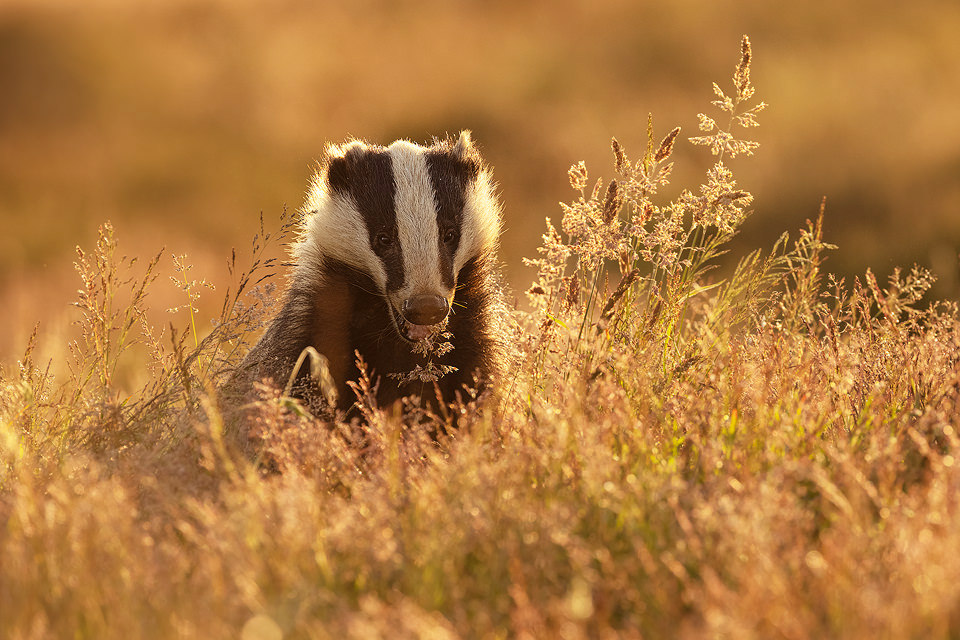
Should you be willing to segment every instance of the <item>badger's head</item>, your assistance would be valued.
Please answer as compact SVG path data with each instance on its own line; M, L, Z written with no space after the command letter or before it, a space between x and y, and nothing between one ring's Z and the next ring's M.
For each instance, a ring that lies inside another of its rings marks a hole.
M298 262L313 265L320 274L334 262L366 275L387 304L398 335L409 342L425 338L452 310L459 272L471 260L495 251L500 228L500 214L489 172L471 142L469 132L462 132L457 140L442 140L426 148L403 140L384 148L359 141L329 147L320 169L312 183L304 209L304 231L294 251Z

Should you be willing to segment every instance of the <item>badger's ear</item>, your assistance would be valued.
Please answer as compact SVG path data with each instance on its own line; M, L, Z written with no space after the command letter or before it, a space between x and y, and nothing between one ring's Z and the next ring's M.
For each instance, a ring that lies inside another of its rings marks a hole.
M332 190L344 192L348 191L352 173L360 158L364 153L366 146L362 141L353 140L341 145L328 145L322 166L326 181Z
M476 151L472 141L472 135L470 130L462 130L456 143L454 144L453 149L456 154L461 157L465 157L471 153Z
M464 162L475 176L481 171L484 165L482 157L472 141L472 133L468 130L462 130L456 142L452 145L451 149L455 157Z

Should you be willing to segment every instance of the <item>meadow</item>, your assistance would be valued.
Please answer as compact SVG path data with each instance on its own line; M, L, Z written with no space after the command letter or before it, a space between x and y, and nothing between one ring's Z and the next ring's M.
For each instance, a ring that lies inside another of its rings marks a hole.
M615 140L603 178L581 162L569 168L571 195L528 263L536 274L523 309L510 310L508 341L515 356L493 393L453 408L461 426L431 440L426 427L448 424L451 413L373 406L364 380L356 389L365 424L322 423L269 385L255 404L257 456L243 455L227 436L217 390L262 327L284 270L270 252L288 238L294 219L264 221L247 256L231 259L232 282L212 330L203 330L193 304L208 290L185 256L176 260L185 324L154 327L148 316L159 260L123 258L123 242L106 222L95 245L78 254L80 334L49 362L35 356L36 335L0 384L0 632L3 638L452 638L831 637L951 638L960 630L960 527L957 417L960 388L957 304L927 300L935 276L918 266L879 282L871 270L849 281L829 275L823 262L838 250L822 233L828 205L771 247L743 254L727 274L714 269L752 210L754 196L734 178L729 161L762 152L749 136L764 115L750 76L751 51L745 37L732 80L714 86L714 101L693 133L649 117L645 146L631 150ZM699 150L711 164L701 183L663 197L681 144Z

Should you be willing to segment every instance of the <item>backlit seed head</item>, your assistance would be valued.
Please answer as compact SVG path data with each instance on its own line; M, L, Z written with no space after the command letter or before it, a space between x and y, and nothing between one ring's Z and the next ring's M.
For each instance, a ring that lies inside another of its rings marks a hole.
M752 55L750 41L748 36L744 35L741 44L741 58L736 69L734 77L734 82L739 96L743 96L746 92L750 85L750 66Z
M568 175L572 188L581 192L586 187L588 176L586 167L584 162L581 161L571 166L571 167L568 171Z
M668 134L663 139L654 157L654 161L658 162L665 159L671 155L675 141L681 130L681 127L676 127Z
M623 202L623 193L616 180L611 180L608 187L603 208L602 217L604 224L610 224L616 218Z
M616 138L612 138L612 147L615 157L615 168L617 172L622 174L630 168L630 164L626 157L624 150Z

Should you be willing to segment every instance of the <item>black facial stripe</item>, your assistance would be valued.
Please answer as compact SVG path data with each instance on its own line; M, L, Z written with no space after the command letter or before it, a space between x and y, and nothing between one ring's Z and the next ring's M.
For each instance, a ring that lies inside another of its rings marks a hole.
M331 158L328 168L328 181L332 190L353 200L366 226L370 245L381 260L387 276L386 290L391 291L401 288L404 282L403 259L398 237L395 203L396 188L391 158L385 149L378 147L358 147L351 147L342 158ZM384 234L393 241L390 245L385 245L377 239Z
M454 284L453 259L460 242L466 191L471 181L475 179L477 174L476 166L461 159L448 149L429 151L426 158L427 165L437 207L437 220L439 240L440 271L445 285L452 288ZM445 232L451 229L455 231L455 238L450 242L444 242Z
M377 286L372 276L364 271L358 269L341 260L333 259L325 259L323 264L325 272L331 274L353 286L367 292L376 292Z

